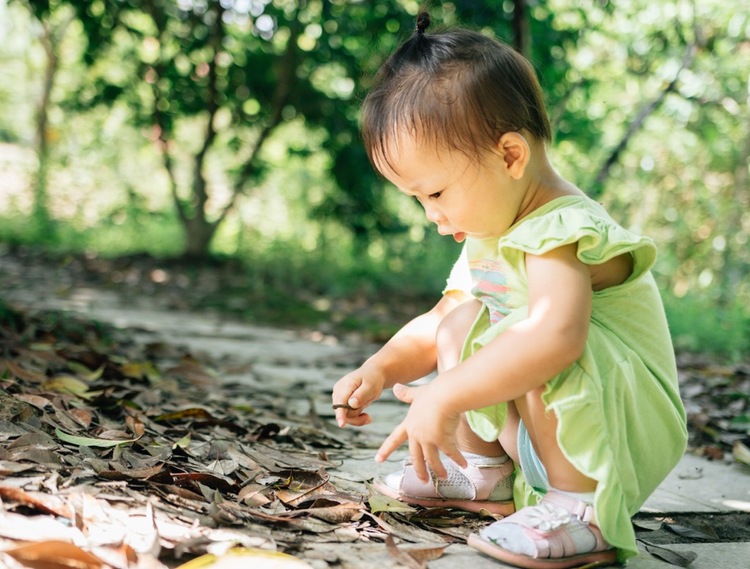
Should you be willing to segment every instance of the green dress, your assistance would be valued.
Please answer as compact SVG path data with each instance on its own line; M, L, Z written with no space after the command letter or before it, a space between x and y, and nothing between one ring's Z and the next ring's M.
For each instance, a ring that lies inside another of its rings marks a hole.
M583 196L566 196L544 204L496 239L468 240L448 284L448 289L466 286L468 264L472 284L471 293L485 304L464 345L464 359L528 315L528 286L525 267L525 254L540 255L561 246L577 243L577 256L583 263L597 265L624 253L632 254L635 267L629 279L621 285L593 292L592 313L586 347L580 359L548 382L542 400L558 417L557 441L568 460L582 473L598 482L594 506L603 537L618 550L620 561L638 553L630 519L682 457L687 439L685 412L679 394L674 352L660 296L650 270L656 258L656 248L649 239L633 234L615 223L597 202ZM471 427L484 441L496 440L505 422L507 407L505 403L467 412ZM541 495L518 476L514 498L518 508L535 503Z

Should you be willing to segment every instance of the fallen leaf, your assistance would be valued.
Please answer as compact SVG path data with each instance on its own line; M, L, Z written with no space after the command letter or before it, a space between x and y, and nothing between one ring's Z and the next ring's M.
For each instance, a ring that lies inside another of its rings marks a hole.
M41 383L47 380L46 374L40 372L29 370L7 359L4 363L8 370L17 378L34 383Z
M42 410L46 408L50 404L50 400L47 398L42 396L29 394L15 394L16 398Z
M36 432L20 436L12 443L5 448L10 449L22 449L26 447L33 447L39 449L43 449L47 450L52 449L56 449L58 445L50 435L42 432Z
M179 411L164 413L154 418L154 421L160 422L175 421L181 421L189 419L208 420L213 420L214 418L209 412L201 408L189 408Z
M398 548L392 536L388 535L385 541L386 548L391 558L399 564L399 566L409 569L426 569L427 567L425 562L417 560L406 552Z
M70 409L69 413L82 427L87 428L91 425L93 419L93 415L91 411L87 409Z
M379 493L369 484L365 486L372 492L368 499L370 510L374 513L387 512L414 513L416 509L402 502Z
M745 465L750 466L750 446L743 441L736 441L733 446L733 454L735 461L739 462Z
M338 524L358 520L362 517L364 509L363 505L359 503L349 502L330 506L309 508L305 510L309 515L333 524Z
M23 505L29 506L43 512L52 514L66 518L73 518L73 512L69 505L64 502L60 497L40 492L28 492L22 489L13 487L0 486L0 497L17 502Z
M664 527L676 534L681 536L696 540L707 541L718 541L719 538L714 528L709 525L704 523L699 525L696 524L689 526L671 523L665 523Z
M34 465L10 461L0 460L0 476L7 476L35 468Z
M98 380L102 375L107 365L101 365L97 370L92 370L80 363L72 360L68 360L67 365L69 369L77 374L85 380L91 382Z
M77 436L66 433L59 429L55 429L55 433L58 438L63 441L80 446L87 447L113 447L118 445L131 443L137 441L139 438L114 440L112 439L103 439L88 437Z
M24 564L30 564L34 567L42 567L46 569L100 569L105 565L99 558L75 545L59 541L46 541L26 544L4 552Z
M310 565L295 557L282 553L252 548L233 548L220 555L209 554L199 557L179 566L177 569L245 569L249 567L253 569L313 569Z
M63 541L75 543L85 543L85 538L79 529L49 516L30 516L6 512L0 515L0 537L16 540L28 541L31 536L35 539L42 541L49 540Z
M643 544L647 552L658 558L671 564L681 567L686 568L697 558L697 554L691 551L687 551L680 553L648 542L640 539L638 541Z
M85 382L71 375L59 375L47 380L42 383L42 388L49 391L53 391L61 393L75 395L80 397L84 397L88 391L89 385Z
M651 531L657 531L662 528L663 524L664 524L663 520L643 520L637 519L633 520L633 524L637 529L641 529Z

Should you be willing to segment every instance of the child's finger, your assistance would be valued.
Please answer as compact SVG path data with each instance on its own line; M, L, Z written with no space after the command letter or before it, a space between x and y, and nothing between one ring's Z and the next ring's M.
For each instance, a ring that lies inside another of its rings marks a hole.
M335 418L337 423L339 427L344 427L347 423L347 410L341 406L337 408L334 404L335 414Z
M400 423L385 440L376 453L375 458L376 462L383 462L401 445L408 440L408 437L406 431Z
M368 382L363 382L352 392L346 400L346 403L353 408L362 408L367 406L379 397L380 393L375 390Z
M430 446L423 449L425 459L427 463L438 478L443 479L447 478L448 474L444 465L440 458L438 447Z
M396 397L401 401L405 403L411 404L415 398L413 393L415 389L402 384L396 384L393 388L393 392Z
M455 445L449 445L451 446L441 449L444 453L447 456L455 462L459 466L462 468L466 468L469 465L464 456L458 449Z
M360 427L371 423L372 419L370 415L366 413L360 413L355 415L347 415L345 424L353 426Z
M415 473L420 481L427 483L430 478L427 468L427 466L421 445L420 445L411 439L409 441L410 456Z

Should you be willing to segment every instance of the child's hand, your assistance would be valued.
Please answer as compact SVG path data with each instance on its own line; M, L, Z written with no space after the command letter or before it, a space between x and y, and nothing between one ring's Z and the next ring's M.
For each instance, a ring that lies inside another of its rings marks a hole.
M366 370L363 366L340 379L334 386L332 398L337 423L341 428L346 425L361 426L369 424L372 420L369 414L362 412L366 407L379 398L383 390L384 379L377 374Z
M447 413L441 404L439 388L434 383L423 387L411 388L400 384L394 385L394 393L400 400L411 404L408 414L383 443L376 454L376 460L381 463L402 444L408 440L411 459L418 478L425 483L429 480L427 464L439 478L447 478L447 472L439 456L439 450L452 459L463 468L468 464L456 445L455 434L459 422L460 414Z

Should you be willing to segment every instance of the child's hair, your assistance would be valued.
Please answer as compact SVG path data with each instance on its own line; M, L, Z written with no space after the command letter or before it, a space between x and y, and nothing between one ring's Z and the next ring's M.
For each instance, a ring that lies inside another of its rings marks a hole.
M368 156L373 164L390 164L388 144L393 143L398 132L404 128L411 133L418 133L422 142L474 155L494 146L504 133L525 130L541 141L551 141L551 130L539 83L531 64L512 48L477 32L461 29L430 34L424 34L430 22L428 13L423 12L418 16L415 34L388 58L376 76L375 84L363 103L362 132Z

